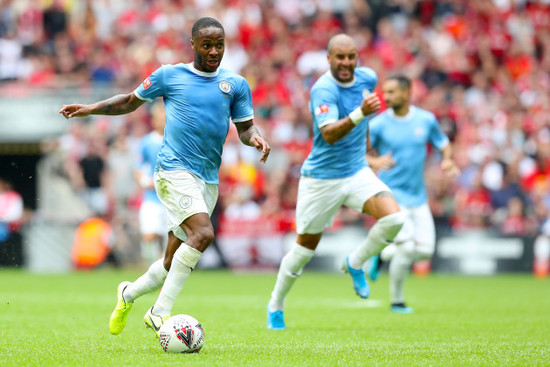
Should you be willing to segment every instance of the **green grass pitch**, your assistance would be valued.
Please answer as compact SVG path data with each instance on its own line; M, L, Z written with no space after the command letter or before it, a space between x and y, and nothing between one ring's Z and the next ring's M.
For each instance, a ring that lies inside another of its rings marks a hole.
M417 311L411 315L390 314L388 306L388 277L384 274L371 288L371 300L361 300L353 292L351 282L345 275L305 272L296 284L287 301L286 315L287 331L270 331L265 328L266 304L275 280L275 274L235 274L230 272L199 270L193 273L174 307L174 313L188 313L201 321L206 333L205 345L200 353L188 355L164 354L153 333L143 327L142 316L155 301L157 293L147 295L136 301L125 330L118 336L109 335L108 319L116 301L115 290L119 281L136 279L140 272L106 270L59 275L36 275L14 270L0 270L0 366L239 366L386 366L453 366L550 365L550 281L538 279L528 275L488 277L429 276L425 278L409 277L406 290L409 303Z

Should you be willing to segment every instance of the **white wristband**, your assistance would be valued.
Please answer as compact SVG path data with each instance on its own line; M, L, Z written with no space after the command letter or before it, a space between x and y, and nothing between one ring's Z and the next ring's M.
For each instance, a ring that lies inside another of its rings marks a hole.
M360 123L365 117L365 116L362 111L361 107L359 107L354 110L348 115L353 123L356 125Z

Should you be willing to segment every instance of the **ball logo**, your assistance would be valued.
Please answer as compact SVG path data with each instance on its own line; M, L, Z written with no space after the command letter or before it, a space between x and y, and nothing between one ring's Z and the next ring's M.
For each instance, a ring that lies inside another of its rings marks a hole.
M165 352L167 351L170 339L171 339L171 336L167 334L161 334L160 337L159 336L161 346Z
M183 327L178 329L176 327L175 332L175 333L178 339L184 343L188 348L191 346L194 332L191 327L187 327Z
M191 206L192 202L192 198L189 196L184 196L180 199L179 204L182 209L187 209Z
M231 86L228 82L224 81L222 81L219 83L219 87L221 91L225 93L229 93L231 90Z

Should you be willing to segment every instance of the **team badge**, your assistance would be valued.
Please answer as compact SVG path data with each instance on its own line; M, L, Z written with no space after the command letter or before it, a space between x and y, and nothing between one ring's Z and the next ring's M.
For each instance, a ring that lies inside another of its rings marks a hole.
M315 109L315 115L319 115L321 114L328 113L329 111L329 106L326 104L322 104L324 105L321 105L316 108Z
M151 85L152 84L148 76L143 82L143 86L145 90L149 88Z
M219 83L219 87L221 91L225 93L229 93L231 90L231 86L228 82L224 81L222 81Z
M364 98L365 98L371 93L368 89L364 89L362 92L363 99Z
M422 137L424 134L424 129L420 128L422 127L416 127L414 131L414 135L418 137Z
M189 196L184 196L179 200L179 204L182 209L187 209L191 206L192 202L192 198Z

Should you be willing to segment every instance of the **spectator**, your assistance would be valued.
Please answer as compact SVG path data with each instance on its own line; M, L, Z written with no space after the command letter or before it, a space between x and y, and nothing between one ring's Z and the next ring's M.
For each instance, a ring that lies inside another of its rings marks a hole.
M413 79L413 103L434 112L456 146L455 154L462 171L461 177L454 183L439 178L433 159L427 161L427 174L432 176L429 202L439 221L449 220L454 229L477 228L499 227L507 215L510 198L521 197L524 213L533 213L537 229L547 222L550 200L546 200L550 173L550 2L541 0L511 1L387 1L375 0L328 1L252 0L226 1L177 1L51 0L43 2L2 2L0 6L0 84L25 90L97 83L128 89L141 81L161 64L190 59L189 40L181 37L199 15L211 12L226 24L227 48L224 66L243 73L250 85L254 96L258 126L278 147L272 151L272 160L262 173L248 157L247 150L239 145L231 131L225 148L221 173L222 202L241 187L254 187L251 201L260 206L262 216L281 217L281 228L289 228L295 205L296 172L305 157L299 153L311 144L310 119L307 112L310 86L327 69L325 43L328 37L340 31L350 34L358 44L360 60L376 70L381 81L398 70ZM61 149L69 153L65 166L75 188L100 192L99 200L89 201L101 211L108 210L108 186L103 180L107 155L115 165L135 152L136 141L148 132L150 115L141 110L128 118L113 118L96 142L88 133L97 119L70 125L70 132L61 139ZM125 205L134 210L138 205L128 197ZM121 186L116 186L117 197L121 195ZM85 178L80 161L85 162ZM91 143L93 152L86 152Z
M16 239L14 234L18 232L23 215L23 201L20 194L13 190L11 183L6 179L0 177L0 265L21 265L22 261L22 243Z

